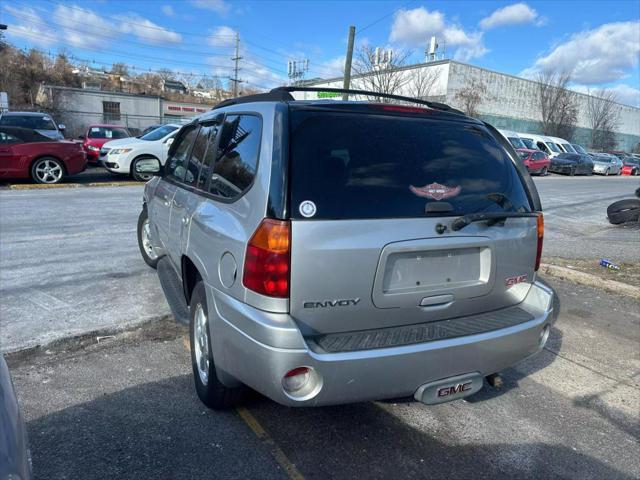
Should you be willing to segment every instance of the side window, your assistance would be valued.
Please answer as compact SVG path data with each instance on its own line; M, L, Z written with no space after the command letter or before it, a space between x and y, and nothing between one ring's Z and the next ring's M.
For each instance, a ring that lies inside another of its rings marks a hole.
M199 131L192 148L188 164L184 182L190 185L194 185L198 179L199 174L207 149L209 135L212 127L208 126L202 126Z
M549 153L549 150L547 146L542 142L537 142L537 145L540 150L545 152Z
M227 115L220 136L219 145L214 166L209 189L212 194L229 199L233 199L240 196L251 184L256 174L261 136L261 118L253 115Z
M201 127L203 132L206 128L208 131L206 152L203 159L196 187L201 190L206 190L207 182L211 175L211 170L215 162L216 151L215 147L217 136L219 130L219 126L218 124L205 127Z
M541 152L538 152L534 154L534 160L543 160L545 155Z
M21 140L14 136L4 132L0 132L0 144L12 144L21 143Z
M199 129L198 126L190 126L185 128L185 130L179 133L171 147L170 155L166 163L166 177L180 181L184 181L186 176L186 163L193 144L195 140Z

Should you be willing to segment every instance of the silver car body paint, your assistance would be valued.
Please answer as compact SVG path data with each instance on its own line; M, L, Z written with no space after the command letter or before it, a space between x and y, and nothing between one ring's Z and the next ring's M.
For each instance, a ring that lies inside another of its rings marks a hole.
M193 263L205 285L213 354L222 381L232 386L236 380L285 405L325 405L413 395L426 384L461 375L496 373L540 351L543 330L555 321L553 290L537 281L534 269L537 241L536 218L511 218L498 227L476 222L459 231L437 235L436 223L450 224L454 217L353 220L317 220L311 217L291 221L291 259L290 298L271 298L245 288L241 280L247 243L262 220L268 216L270 185L272 181L274 156L281 132L278 126L287 107L278 102L258 102L225 107L203 116L200 122L220 113L250 113L262 116L262 136L256 176L249 190L236 201L222 202L159 177L147 183L144 195L156 247L170 258L177 275L181 278L183 258ZM528 314L527 321L474 334L419 343L332 353L318 348L314 342L319 336L377 329L399 329L412 325L456 319L473 325L474 319L496 312L506 318L515 311ZM282 391L282 375L299 366L310 366L322 377L322 387L314 397L298 401ZM438 267L412 273L420 284L411 286L393 279L393 272L407 272L422 258ZM507 285L508 278L518 277L522 283ZM305 308L305 304L321 304L320 308Z

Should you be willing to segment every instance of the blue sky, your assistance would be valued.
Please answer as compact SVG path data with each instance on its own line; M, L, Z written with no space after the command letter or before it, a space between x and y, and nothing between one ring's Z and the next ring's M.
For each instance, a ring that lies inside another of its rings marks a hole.
M21 47L35 47L54 54L62 49L77 58L108 67L112 62L125 62L136 72L169 68L184 73L220 76L223 80L231 75L235 33L239 34L241 51L240 76L247 84L256 87L268 87L286 82L286 60L308 58L311 64L307 78L341 75L349 25L356 25L358 45L382 46L410 52L412 62L422 61L428 37L434 34L446 42L447 57L515 75L532 76L541 69L571 69L574 73L574 89L614 88L621 102L640 106L640 4L637 0L604 2L583 0L510 2L490 1L338 1L126 0L61 1L57 0L13 0L0 2L0 22L9 24L8 40Z

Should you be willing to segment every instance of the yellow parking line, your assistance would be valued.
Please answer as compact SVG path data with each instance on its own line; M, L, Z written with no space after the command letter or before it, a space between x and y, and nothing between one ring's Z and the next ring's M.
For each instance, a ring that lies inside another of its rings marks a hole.
M240 416L256 435L259 439L269 447L274 458L283 469L287 475L292 480L304 480L304 476L300 473L296 467L272 438L264 429L255 417L244 407L237 407L236 410Z
M283 451L248 409L244 407L237 407L236 410L240 417L261 441L268 446L273 457L291 480L304 480L304 476L299 472L295 465L291 462ZM183 345L186 350L190 352L190 341L189 337L183 337Z

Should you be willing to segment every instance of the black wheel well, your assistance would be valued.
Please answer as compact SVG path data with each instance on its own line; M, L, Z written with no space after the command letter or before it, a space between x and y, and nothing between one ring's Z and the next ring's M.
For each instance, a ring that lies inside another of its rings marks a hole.
M194 289L198 281L202 278L196 266L187 256L182 256L182 272L183 286L185 298L188 305L190 302L191 296Z
M159 161L161 160L154 155L148 154L142 154L137 156L131 161L130 168L130 174L133 175L133 171L134 165L136 161L142 158L154 158Z

